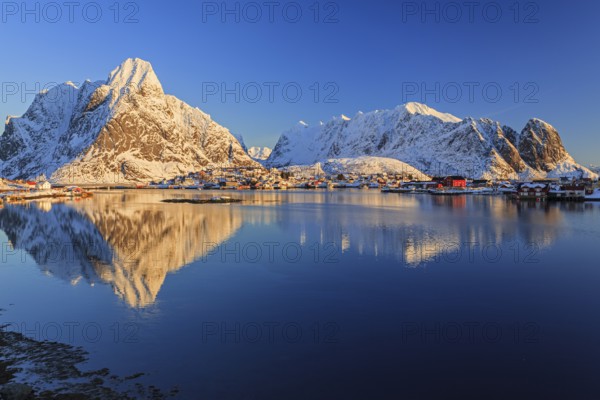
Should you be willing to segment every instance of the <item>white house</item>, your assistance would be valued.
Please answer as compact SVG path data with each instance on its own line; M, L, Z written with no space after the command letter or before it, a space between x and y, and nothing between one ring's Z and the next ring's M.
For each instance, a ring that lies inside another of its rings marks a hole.
M36 189L39 190L49 190L52 188L51 184L47 181L41 181L43 182L38 182L36 185Z

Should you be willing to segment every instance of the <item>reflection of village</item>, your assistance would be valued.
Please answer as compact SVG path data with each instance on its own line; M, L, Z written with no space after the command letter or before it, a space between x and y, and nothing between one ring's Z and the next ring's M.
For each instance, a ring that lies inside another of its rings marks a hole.
M164 204L160 200L177 196L197 196L185 191L138 191L134 190L99 194L83 201L58 202L51 200L37 201L22 205L7 205L0 210L0 229L6 233L12 247L26 251L45 273L74 284L110 284L116 294L132 307L144 307L154 303L167 275L208 255L207 243L218 245L228 242L245 225L270 229L275 227L284 234L278 240L292 240L303 246L335 244L341 262L358 262L355 256L384 257L394 261L394 265L414 267L437 261L458 244L475 243L479 248L491 245L506 246L510 241L525 246L533 244L540 249L549 248L558 236L565 233L564 213L600 211L593 203L510 202L496 197L474 196L383 196L375 191L336 191L246 192L240 205ZM308 213L303 205L310 205Z
M398 265L412 267L424 266L432 262L449 263L463 262L469 259L468 251L473 251L481 256L484 251L484 257L493 255L494 249L505 252L496 262L513 263L516 245L522 253L521 260L526 260L524 255L550 248L558 237L566 234L564 212L599 212L600 208L591 203L563 203L553 204L538 202L511 202L493 197L459 196L401 196L387 197L382 201L380 196L372 195L368 205L373 207L368 209L356 208L340 208L329 214L326 209L309 222L303 220L299 214L297 224L302 228L299 237L301 241L316 237L322 242L332 242L338 244L341 252L347 252L360 256L372 256L393 259ZM463 253L461 258L455 258L457 247ZM480 257L473 262L483 261Z

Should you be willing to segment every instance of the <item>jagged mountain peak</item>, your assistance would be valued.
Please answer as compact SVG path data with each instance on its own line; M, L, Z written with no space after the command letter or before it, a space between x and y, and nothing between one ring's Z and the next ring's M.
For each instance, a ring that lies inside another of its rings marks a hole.
M410 102L405 104L399 105L393 109L389 110L376 110L368 112L358 111L353 118L349 117L343 113L338 116L334 116L327 122L320 121L316 127L327 125L334 126L332 125L347 124L356 120L365 121L371 120L374 118L384 118L389 117L393 119L402 117L406 115L413 116L420 116L433 117L444 122L455 123L463 122L463 120L451 114L440 112L424 104L414 102ZM300 121L290 130L293 131L298 128L311 128L315 127L310 125L303 121ZM477 121L472 118L465 118L469 121Z
M532 118L527 123L523 129L520 135L519 140L527 139L528 138L533 138L537 140L542 142L553 141L562 146L562 140L559 135L557 130L553 126L546 122L540 119Z
M147 90L151 92L155 91L159 93L164 93L161 83L156 75L152 66L149 62L138 58L128 58L110 73L106 84L117 91L122 95L124 91L133 90Z
M525 125L525 129L540 130L549 130L556 131L556 128L545 121L538 118L531 118Z
M391 110L380 110L366 113L349 121L334 120L322 126L316 126L303 132L295 129L284 132L265 165L269 167L278 167L296 165L310 165L330 159L353 158L364 156L385 157L399 160L431 175L463 175L474 178L498 179L509 179L568 175L572 174L593 176L592 172L577 164L564 148L558 132L550 125L540 120L532 119L521 133L490 119L477 119L469 117L462 120L450 114L445 114L419 103L408 103Z
M432 116L442 120L446 122L452 122L456 123L461 121L461 119L453 115L446 113L442 113L424 104L416 102L410 102L403 105L398 106L397 109L403 110L410 114L417 115L423 115Z
M22 117L8 119L4 133L0 137L0 175L9 178L33 178L43 173L57 183L94 183L147 182L153 180L168 179L214 165L247 166L259 166L247 154L241 136L236 136L212 120L210 116L172 96L164 94L162 87L150 63L134 58L126 60L111 72L106 81L87 81L79 88L66 83L39 94Z
M72 82L68 81L46 89L41 90L34 98L34 102L44 100L42 99L48 98L52 102L56 103L56 102L68 100L68 99L64 97L66 94L75 92L80 89Z

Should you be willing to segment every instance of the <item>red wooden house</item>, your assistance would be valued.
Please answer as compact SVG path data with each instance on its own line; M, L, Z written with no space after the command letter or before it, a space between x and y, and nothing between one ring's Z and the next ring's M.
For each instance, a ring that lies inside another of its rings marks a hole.
M466 186L466 178L459 176L449 176L444 179L443 184L445 187L458 188L460 187L465 188Z

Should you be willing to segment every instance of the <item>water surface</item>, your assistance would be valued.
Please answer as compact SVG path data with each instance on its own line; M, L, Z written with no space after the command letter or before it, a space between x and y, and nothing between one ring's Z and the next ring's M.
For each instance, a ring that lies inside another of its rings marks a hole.
M600 365L600 345L598 247L600 236L600 204L584 203L546 204L512 202L502 197L433 197L425 195L382 194L376 191L350 190L231 193L245 202L231 205L164 204L161 199L177 197L211 197L214 193L179 191L131 191L97 195L92 199L80 202L9 205L0 210L0 240L3 244L0 268L0 308L7 309L1 321L33 338L80 345L91 352L90 368L106 366L123 375L145 371L144 381L166 388L179 386L182 398L450 398L459 393L469 397L593 398L600 388L595 375Z

